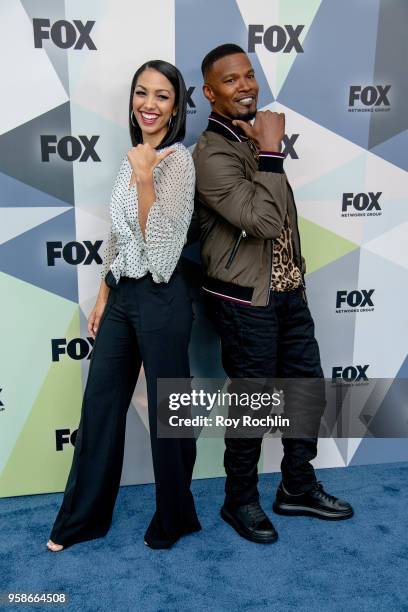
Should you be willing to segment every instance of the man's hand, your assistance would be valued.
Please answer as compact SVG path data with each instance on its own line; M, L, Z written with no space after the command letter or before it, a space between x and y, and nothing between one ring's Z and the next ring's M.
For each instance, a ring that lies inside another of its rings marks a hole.
M285 132L285 113L278 113L267 110L257 112L253 126L249 123L239 120L233 120L233 125L241 128L247 137L251 138L255 143L258 149L268 151L280 152L282 142Z
M176 150L174 149L168 149L159 153L149 144L140 144L129 150L127 156L132 168L136 181L142 180L150 176L157 164L170 154Z

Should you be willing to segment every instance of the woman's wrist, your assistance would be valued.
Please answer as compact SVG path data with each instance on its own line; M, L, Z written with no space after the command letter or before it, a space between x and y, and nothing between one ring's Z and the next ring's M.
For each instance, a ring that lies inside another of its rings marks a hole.
M151 184L153 181L153 169L149 169L149 170L145 169L147 170L140 170L136 172L135 171L136 182L138 185L142 185Z
M109 286L108 286L104 280L103 280L101 284L99 292L97 298L97 303L101 304L105 304L107 302L110 290Z

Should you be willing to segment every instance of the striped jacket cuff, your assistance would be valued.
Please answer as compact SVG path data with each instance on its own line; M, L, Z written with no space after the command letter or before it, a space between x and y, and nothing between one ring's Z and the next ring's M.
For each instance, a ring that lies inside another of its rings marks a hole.
M259 151L258 156L259 159L258 164L258 171L264 171L278 173L283 173L283 162L285 157L284 154L277 152Z

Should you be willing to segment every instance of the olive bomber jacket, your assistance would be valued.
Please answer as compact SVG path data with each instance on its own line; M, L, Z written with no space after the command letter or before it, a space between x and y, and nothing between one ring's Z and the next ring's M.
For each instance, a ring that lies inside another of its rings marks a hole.
M273 255L273 241L281 234L287 213L292 228L295 263L304 275L305 269L301 251L296 208L292 191L283 169L283 155L260 151L257 160L245 135L227 119L211 112L207 129L201 136L193 152L196 171L196 208L199 217L201 232L201 257L205 277L203 286L204 290L215 295L253 306L266 306L269 300Z

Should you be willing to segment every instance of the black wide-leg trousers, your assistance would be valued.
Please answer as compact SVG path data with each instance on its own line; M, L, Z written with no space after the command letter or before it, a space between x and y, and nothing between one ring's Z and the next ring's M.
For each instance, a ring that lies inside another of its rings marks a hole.
M209 316L213 320L221 340L223 368L230 379L268 379L281 378L296 379L321 379L323 375L318 344L314 332L314 323L305 299L303 288L282 292L271 291L269 303L264 307L252 307L210 296L206 298ZM226 471L226 503L232 506L244 505L259 500L257 466L261 452L262 438L247 437L241 438L225 436L224 466ZM317 437L299 438L282 436L284 455L281 465L282 479L285 487L289 492L297 494L310 490L317 480L311 462L317 455ZM313 413L317 412L316 437L325 400L319 395L315 400L320 404L313 407Z
M188 351L192 321L192 305L186 284L180 272L176 270L168 283L155 284L149 275L139 279L121 278L116 287L111 289L95 340L83 401L80 423L76 440L73 460L62 504L50 536L53 541L66 547L78 542L104 536L108 532L119 487L123 463L126 417L142 363L146 375L150 433L156 491L156 510L144 538L152 546L169 546L182 535L201 529L190 488L196 453L195 439L170 439L157 437L157 378L186 378L190 377Z

